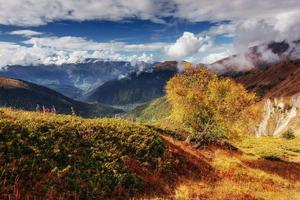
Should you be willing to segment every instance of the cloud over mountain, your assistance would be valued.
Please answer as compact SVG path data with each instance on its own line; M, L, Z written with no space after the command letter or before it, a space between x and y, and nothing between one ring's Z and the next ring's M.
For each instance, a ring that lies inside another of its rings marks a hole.
M288 40L292 41L300 39L300 4L298 0L275 1L271 0L258 1L248 0L184 0L107 0L103 1L95 0L79 0L75 1L55 0L32 0L0 0L0 25L26 27L34 26L39 27L43 25L69 21L83 22L98 21L109 21L127 23L137 20L146 20L156 24L172 26L172 21L183 21L187 23L194 23L207 22L212 25L198 32L185 29L174 37L172 36L164 40L153 41L150 39L146 42L142 39L136 42L104 41L97 41L93 38L63 34L56 35L51 33L35 31L25 28L4 32L14 36L21 36L25 40L1 41L0 46L0 66L15 64L54 64L80 62L87 58L126 60L146 60L183 59L196 62L211 62L237 52L245 51L250 46L276 41ZM230 37L231 42L222 43L225 39ZM149 28L142 26L136 31L138 35L140 29ZM121 30L118 36L122 36ZM152 34L147 37L152 38Z
M134 63L142 61L149 62L153 62L152 53L150 52L161 49L167 44L160 43L142 44L129 44L122 42L115 42L101 43L89 40L79 37L67 37L42 37L36 38L36 37L23 41L23 44L19 44L11 42L0 42L0 68L9 65L22 65L55 64L60 65L66 63L73 63L84 62L85 59L91 58L103 60L128 61Z

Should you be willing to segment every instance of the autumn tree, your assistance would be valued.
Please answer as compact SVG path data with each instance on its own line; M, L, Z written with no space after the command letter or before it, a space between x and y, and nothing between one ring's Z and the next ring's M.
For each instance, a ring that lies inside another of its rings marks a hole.
M174 77L168 82L166 87L167 97L172 106L172 117L177 121L184 124L192 133L199 134L204 134L208 136L221 137L229 136L228 135L230 131L230 127L238 118L241 111L254 102L255 94L247 92L245 88L241 85L228 78L220 78L214 73L203 67L197 67L199 68L189 69Z

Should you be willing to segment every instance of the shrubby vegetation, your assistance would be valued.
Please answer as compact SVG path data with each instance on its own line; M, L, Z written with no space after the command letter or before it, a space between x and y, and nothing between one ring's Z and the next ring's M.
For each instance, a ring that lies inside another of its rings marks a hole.
M241 112L255 101L255 93L248 93L242 85L236 83L232 80L227 78L219 78L215 73L208 71L204 66L192 69L188 69L184 72L174 77L166 85L167 99L172 104L172 118L186 126L190 132L191 132L202 138L210 143L221 138L231 137L234 129L235 123L239 118Z
M44 114L16 111L1 108L0 113L0 198L16 198L21 195L30 199L35 198L77 198L97 199L111 195L130 196L142 191L144 182L143 177L130 169L130 162L135 161L141 166L159 171L164 154L164 144L155 130L139 125L116 119L107 119L85 120L78 117L61 115L53 116Z
M284 138L288 140L295 139L296 136L295 135L293 130L291 129L289 129L283 133L282 136Z

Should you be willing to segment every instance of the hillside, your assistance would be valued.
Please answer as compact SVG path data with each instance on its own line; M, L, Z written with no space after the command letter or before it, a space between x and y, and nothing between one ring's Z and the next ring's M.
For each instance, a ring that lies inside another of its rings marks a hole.
M300 60L296 60L292 61L288 60L287 61L283 61L265 68L255 68L245 73L235 77L236 81L242 84L249 90L254 91L261 97L271 98L276 97L290 96L296 94L300 92Z
M291 163L287 157L299 159L299 138L289 141L282 139L274 139L274 141L267 141L254 138L247 139L237 144L245 153L220 146L208 146L203 149L197 149L181 140L177 140L168 135L169 131L156 128L132 123L118 119L82 119L78 117L61 115L57 116L4 109L0 109L0 150L5 153L0 156L0 199L34 198L61 199L128 199L133 196L137 199L206 199L211 200L222 199L296 199L300 194L299 160L295 159ZM284 151L283 161L271 161L273 153L270 149L274 149L278 152ZM260 142L258 147L256 142Z
M256 93L259 101L255 106L256 113L254 119L249 119L248 123L253 125L248 130L249 134L260 136L271 136L278 137L291 130L296 135L300 135L299 118L300 114L299 107L300 77L300 61L298 60L290 61L288 60L262 68L255 68L247 72L241 73L232 77L239 83L245 86L248 90ZM160 98L138 107L129 113L128 118L143 122L149 123L173 129L179 129L178 125L168 119L171 108L170 104L163 98ZM272 100L267 101L268 97Z
M81 116L88 117L92 117L109 116L121 112L120 110L100 105L94 105L75 101L59 93L45 87L30 83L25 81L12 79L4 77L0 77L0 106L5 106L23 109L26 110L35 110L38 103L41 107L43 105L48 108L52 108L54 105L58 113L71 114L71 107L73 107L76 113Z
M174 68L174 62L173 65L167 65L167 67L161 67L163 66L158 64L159 68L156 68L152 71L147 72L135 73L123 78L109 81L97 88L85 97L84 100L88 102L95 102L112 105L119 105L139 103L147 102L153 99L160 97L164 95L164 87L167 81L177 73L177 68Z
M127 116L128 118L132 118L141 122L145 122L148 123L157 121L165 118L169 116L170 114L171 109L171 105L166 101L165 97L161 97L156 99L155 99L143 105L137 107L128 113Z
M72 116L43 114L0 109L0 164L0 199L17 198L19 194L23 198L32 199L48 197L46 199L94 199L114 197L121 197L125 198L142 192L148 183L145 176L147 172L151 173L152 169L164 170L163 165L159 168L158 161L164 165L164 145L157 132L144 126L116 119L99 119L87 120Z

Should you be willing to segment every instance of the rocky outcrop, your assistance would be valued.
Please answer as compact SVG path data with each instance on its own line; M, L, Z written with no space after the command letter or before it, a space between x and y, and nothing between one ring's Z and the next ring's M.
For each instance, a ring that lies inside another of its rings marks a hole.
M261 136L272 136L277 137L281 135L285 130L290 129L293 123L297 118L299 112L300 104L300 95L295 95L288 99L290 100L281 98L270 99L265 100L264 107L264 112L261 120L255 132L256 136L260 137Z

